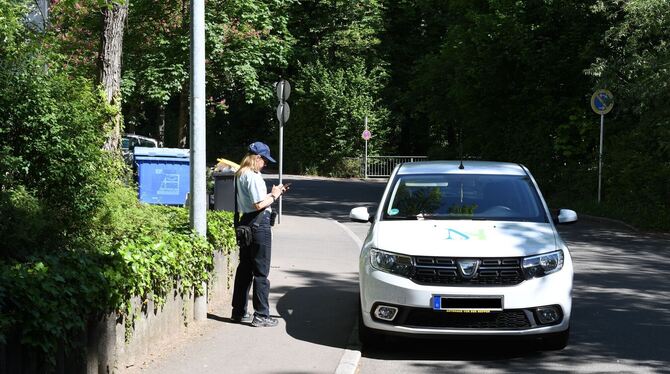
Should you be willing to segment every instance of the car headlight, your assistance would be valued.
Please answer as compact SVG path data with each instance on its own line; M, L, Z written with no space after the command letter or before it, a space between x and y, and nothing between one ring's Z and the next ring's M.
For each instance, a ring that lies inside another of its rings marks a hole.
M553 252L524 258L522 266L526 279L530 279L536 277L541 277L558 271L563 267L564 257L564 253L561 250Z
M369 256L372 267L378 270L407 277L411 277L414 267L410 257L395 254L375 249L371 249Z

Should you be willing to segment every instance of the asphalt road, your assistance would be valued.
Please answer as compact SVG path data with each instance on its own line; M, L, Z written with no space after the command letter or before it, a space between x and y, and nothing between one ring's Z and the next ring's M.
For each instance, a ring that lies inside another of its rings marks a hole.
M533 345L516 341L452 341L416 340L395 338L389 339L386 346L373 350L363 349L359 369L359 373L433 373L437 372L498 373L577 372L581 373L608 372L655 373L670 372L670 235L639 233L619 223L582 216L576 224L559 226L560 233L568 243L574 259L575 271L571 339L567 348L557 352L537 352ZM284 213L298 216L331 218L343 223L361 239L365 237L369 225L349 222L348 211L355 206L375 207L384 189L383 181L369 182L286 176L285 181L294 182L286 196L283 207Z

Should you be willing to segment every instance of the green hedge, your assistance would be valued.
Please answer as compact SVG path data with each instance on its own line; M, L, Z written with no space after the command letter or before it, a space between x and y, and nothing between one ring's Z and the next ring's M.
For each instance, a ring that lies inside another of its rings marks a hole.
M0 258L0 342L4 343L8 334L19 333L23 345L38 349L53 363L59 341L69 350L77 347L76 343L88 320L115 311L127 322L127 333L131 333L134 319L140 311L133 309L131 299L139 296L143 302L152 299L156 308L160 308L173 288L183 295L202 294L201 283L208 281L213 267L213 253L219 251L228 254L235 249L231 212L208 211L208 238L201 237L190 230L187 209L174 207L152 206L139 203L134 189L118 185L107 197L105 207L100 210L90 224L96 228L77 240L68 248L50 252L38 251L22 258ZM24 190L0 193L4 202L0 214L21 209L18 205L30 200ZM41 227L41 221L33 222L39 215L30 214L35 208L26 213L13 215L17 227Z
M0 39L6 42L0 46L0 218L0 343L6 343L8 336L18 337L25 348L34 349L54 364L58 345L63 344L67 352L76 352L83 332L89 320L117 311L131 329L138 311L133 309L131 300L138 296L143 302L151 298L160 309L173 286L180 293L202 293L201 284L209 279L215 250L228 253L235 248L231 213L209 212L207 239L194 234L189 226L186 209L151 206L138 203L136 190L121 183L126 172L120 155L103 151L102 146L110 130L110 119L116 115L118 108L107 105L91 79L77 75L66 63L66 57L54 54L52 34L35 33L24 25L25 2L0 1Z

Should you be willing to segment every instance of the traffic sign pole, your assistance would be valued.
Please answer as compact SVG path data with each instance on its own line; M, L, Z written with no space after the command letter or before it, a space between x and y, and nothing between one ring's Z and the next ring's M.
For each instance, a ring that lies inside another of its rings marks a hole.
M284 116L284 88L285 90L284 80L281 80L279 89L281 93L280 96L280 104L281 108L279 118L280 123L279 134L279 145L280 149L279 158L279 182L280 186L283 182L283 138ZM281 222L283 203L283 193L279 198L277 223L280 224Z
M365 170L364 175L366 180L368 177L368 140L366 136L365 138ZM365 131L368 131L368 119L366 115L365 118Z
M365 142L365 148L364 169L364 178L367 179L368 177L368 142L372 136L370 131L368 129L368 118L366 114L365 119L365 129L362 133L361 135Z
M613 96L611 92L604 89L602 89L595 91L591 98L591 106L594 112L601 115L600 128L599 155L598 164L598 190L597 203L600 204L601 200L602 178L602 163L604 126L604 115L610 112L613 107Z
M282 180L283 169L283 124L281 122L279 132L279 145L280 149L279 158L279 183L281 186L283 179ZM282 209L282 204L283 198L282 200L283 193L279 199L278 208L279 210L277 220L278 225L281 223Z
M599 163L598 186L598 197L597 201L599 205L601 201L601 195L602 173L602 163L603 145L604 123L604 114L601 114L600 129L600 135L599 158Z
M279 185L283 184L283 129L284 125L288 120L290 113L290 109L289 105L286 101L290 95L291 87L288 81L281 79L276 85L277 95L279 102L277 109L277 117L279 121ZM280 196L278 206L277 224L281 223L283 200L282 196Z

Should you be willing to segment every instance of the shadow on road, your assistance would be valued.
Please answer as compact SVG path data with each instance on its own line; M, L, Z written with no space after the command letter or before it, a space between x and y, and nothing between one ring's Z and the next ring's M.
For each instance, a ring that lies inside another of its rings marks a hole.
M305 271L292 271L291 275L306 278L310 280L308 285L304 287L276 289L272 292L284 295L277 301L277 310L281 317L285 320L287 332L293 338L318 344L340 348L346 348L348 340L356 320L356 307L358 300L358 291L357 274L339 274L336 278L333 274Z
M561 227L562 235L570 247L575 262L575 287L573 299L573 320L574 344L583 354L603 357L610 356L623 360L632 360L645 363L651 367L666 370L670 357L670 347L667 343L670 335L670 285L667 278L670 273L670 241L666 236L640 233L603 225L596 222L586 221L578 225Z
M515 339L501 339L501 338L486 340L460 339L429 339L388 336L382 346L365 348L365 357L388 360L441 360L446 361L479 360L489 361L506 360L518 357L538 357L542 353L536 351L532 341Z
M363 206L375 209L383 193L386 184L372 181L368 182L357 180L329 180L325 184L323 180L309 179L298 179L284 178L283 181L292 183L290 188L283 197L283 214L307 217L332 218L339 221L348 220L349 211L354 207ZM267 178L266 182L269 186L279 183L277 179Z

